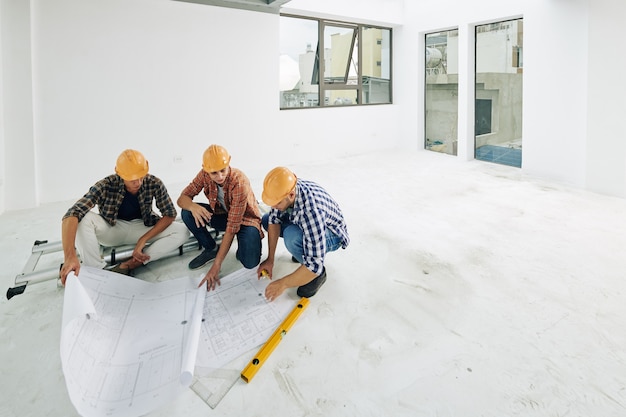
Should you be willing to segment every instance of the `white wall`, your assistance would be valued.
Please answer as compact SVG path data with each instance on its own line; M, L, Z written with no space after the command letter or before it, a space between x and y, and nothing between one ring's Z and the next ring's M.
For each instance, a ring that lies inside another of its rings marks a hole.
M587 119L588 73L588 0L559 1L537 2L532 12L524 14L524 133L523 167L526 173L571 184L577 187L583 187L588 173L585 166Z
M35 69L36 99L37 153L40 160L42 203L78 197L96 180L113 172L116 156L125 148L140 149L149 160L152 172L167 183L188 182L200 168L202 151L212 143L223 144L233 155L233 165L246 169L249 165L262 163L268 142L277 123L277 15L162 0L40 0L34 6L34 48L37 61Z
M0 85L0 109L2 113L0 120L0 214L4 211L4 206L16 209L35 207L38 202L38 185L36 181L36 164L34 156L33 98L31 62L31 49L30 2L20 0L0 0L0 50L1 54Z
M453 0L428 1L421 2L406 2L406 20L411 23L409 37L422 40L425 33L458 27L460 48L459 89L459 158L469 160L473 158L474 49L474 27L480 24L522 17L524 21L524 46L523 173L582 187L585 183L586 121L587 100L587 0L556 1L528 0L511 1L483 0L479 2L463 3ZM411 60L419 60L423 53L423 45L419 48L405 40L411 49L404 51L405 55L417 53ZM423 105L420 100L414 110L415 115L423 114ZM418 117L417 134L423 131L423 119ZM423 95L423 84L417 84L418 96ZM403 109L408 115L413 111ZM423 69L418 76L423 78ZM395 52L400 53L396 46Z
M6 12L3 12L2 0L0 0L0 214L4 211L5 204L6 184L5 186L6 179L5 154L6 156L4 114L4 101L5 96L4 91L4 84L3 57L1 52L3 51L2 43L4 38L2 29L4 26L2 22L3 17Z
M473 25L519 17L524 17L524 106L523 173L624 197L626 190L626 146L619 121L623 120L621 101L625 92L624 57L615 46L626 33L620 22L625 13L621 0L483 0L467 3L456 0L291 0L284 11L299 10L314 15L393 26L394 105L278 111L278 15L164 0L31 0L29 9L21 0L0 0L2 48L2 134L0 144L4 152L0 168L0 212L80 197L94 181L112 172L118 153L128 146L142 150L148 157L153 172L169 184L185 183L199 170L202 151L211 143L221 143L233 153L233 165L246 170L257 190L266 171L276 165L316 161L392 148L420 151L423 145L423 87L424 33L459 27L459 161L473 159ZM13 62L15 41L27 52ZM28 83L30 59L29 41L32 49L32 83ZM7 89L7 80L19 80ZM20 17L7 24L7 16Z
M36 186L27 187L14 176L10 179L16 187L5 187L6 210L18 209L16 196L25 194L31 205L78 198L95 181L112 172L117 155L125 148L140 149L149 160L152 172L169 184L187 183L200 168L202 151L212 143L224 144L233 156L232 164L246 171L258 189L265 173L274 166L321 160L393 147L399 134L398 105L365 108L319 109L307 111L278 111L278 15L163 0L32 0L32 21L23 21L19 29L32 34L33 75L32 80L34 122L22 118L35 132L34 148L26 151L8 152L4 162L11 160L37 165ZM367 8L363 8L365 15L373 15ZM3 48L4 59L9 52Z
M626 116L624 102L626 95L626 56L621 47L621 43L626 36L623 22L626 18L626 3L621 0L592 0L589 6L589 12L588 94L588 126L586 142L587 183L585 188L603 193L626 197Z

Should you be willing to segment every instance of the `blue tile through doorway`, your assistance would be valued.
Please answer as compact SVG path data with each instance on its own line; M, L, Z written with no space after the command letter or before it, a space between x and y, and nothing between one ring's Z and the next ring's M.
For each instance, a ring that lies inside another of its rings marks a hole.
M479 160L498 163L501 164L521 168L522 150L518 149L493 145L485 145L476 149L475 158Z

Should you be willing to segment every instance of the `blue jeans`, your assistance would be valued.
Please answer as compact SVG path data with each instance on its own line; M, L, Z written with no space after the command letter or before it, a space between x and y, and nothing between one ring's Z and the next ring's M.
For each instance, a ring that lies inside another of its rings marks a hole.
M283 219L283 223L280 224L281 228L280 235L284 240L285 245L290 254L302 264L304 251L303 246L303 230L297 225L292 223L285 219ZM327 229L325 237L326 239L326 253L335 251L341 247L341 238ZM268 230L269 215L265 214L262 218L262 225L265 230Z
M237 237L238 247L236 253L237 258L245 268L250 269L258 265L261 257L262 245L259 231L256 227L241 225ZM194 236L205 250L213 250L217 244L207 227L197 227L193 216L191 212L183 209L181 212L181 218L189 230ZM227 221L227 214L213 214L209 224L212 228L223 233L226 229ZM208 210L212 211L209 205L204 203L198 203Z

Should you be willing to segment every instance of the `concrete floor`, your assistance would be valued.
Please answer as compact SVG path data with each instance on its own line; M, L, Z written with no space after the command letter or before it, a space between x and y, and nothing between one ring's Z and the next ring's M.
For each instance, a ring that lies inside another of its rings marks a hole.
M210 408L190 390L150 416L470 416L623 416L626 412L626 279L626 200L576 190L526 177L519 169L477 161L467 162L433 152L364 155L324 164L291 167L302 178L314 180L326 187L343 206L352 240L347 250L330 254L327 261L328 281L249 385L239 380L215 409ZM67 393L59 355L63 291L53 280L28 286L24 294L0 302L0 394L0 417L76 416ZM14 277L22 271L35 240L60 240L60 219L71 201L0 215L0 252L4 289L14 286ZM161 280L188 275L186 264L195 253L152 263L137 275L140 279ZM279 268L286 272L295 268L281 242ZM224 275L237 269L233 249L223 271ZM258 197L263 178L251 178ZM175 200L182 186L170 188ZM232 367L247 363L247 356Z

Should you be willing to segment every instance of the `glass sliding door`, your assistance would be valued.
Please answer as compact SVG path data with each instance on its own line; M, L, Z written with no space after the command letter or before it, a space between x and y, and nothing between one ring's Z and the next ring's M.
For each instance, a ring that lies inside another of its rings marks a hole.
M475 159L517 167L522 167L522 127L523 31L523 19L518 19L477 26L475 36L476 43L475 48L476 57L475 80Z
M425 35L426 54L425 62L425 149L457 156L458 89L458 29L428 34Z

